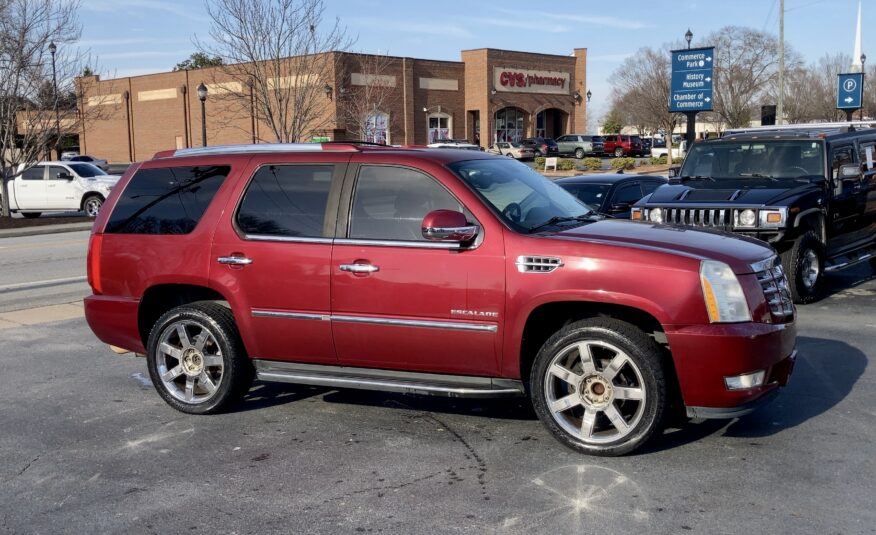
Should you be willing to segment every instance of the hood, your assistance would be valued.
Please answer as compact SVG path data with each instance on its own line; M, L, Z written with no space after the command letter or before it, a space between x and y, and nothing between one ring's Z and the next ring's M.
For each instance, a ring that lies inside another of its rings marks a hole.
M88 183L95 184L93 183L101 184L105 184L110 186L114 186L120 179L122 175L105 175L101 176L82 179Z
M612 220L603 220L591 224L557 233L554 238L573 240L595 240L625 246L646 248L666 253L719 261L726 263L738 274L752 273L751 264L775 256L773 249L761 241L720 231L628 221Z
M717 182L705 181L698 181L694 184L671 184L660 187L652 193L647 203L659 205L666 204L689 204L694 205L706 203L730 203L734 205L768 205L776 203L784 199L819 189L817 185L807 183L803 184L793 181L778 182L755 180L731 181L722 180Z

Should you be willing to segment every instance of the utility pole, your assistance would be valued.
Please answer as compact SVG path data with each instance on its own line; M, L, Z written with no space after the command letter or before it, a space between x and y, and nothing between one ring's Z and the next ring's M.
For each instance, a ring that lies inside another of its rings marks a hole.
M779 125L783 124L783 109L784 87L784 4L784 0L780 0L779 19L779 63L778 82L779 88L778 93L776 115L776 124Z

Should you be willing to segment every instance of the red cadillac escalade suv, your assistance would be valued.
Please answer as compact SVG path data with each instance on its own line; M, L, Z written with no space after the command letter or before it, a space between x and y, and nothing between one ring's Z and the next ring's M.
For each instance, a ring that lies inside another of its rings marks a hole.
M630 452L660 432L671 407L684 407L690 417L731 418L745 413L771 397L788 380L795 357L795 313L781 266L772 249L758 241L726 234L639 222L601 220L558 186L517 161L470 151L377 147L351 143L212 147L169 151L131 167L108 198L95 223L88 254L88 272L93 294L85 299L86 320L98 337L118 350L145 354L150 375L159 394L175 409L196 415L230 409L248 390L253 379L450 396L529 396L544 425L562 442L580 452L610 456Z

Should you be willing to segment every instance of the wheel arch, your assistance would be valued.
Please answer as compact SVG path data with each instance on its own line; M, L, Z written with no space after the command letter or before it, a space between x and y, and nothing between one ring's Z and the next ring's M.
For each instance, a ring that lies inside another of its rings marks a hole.
M84 193L80 201L80 210L85 210L85 204L88 198L93 197L99 197L102 203L106 201L106 197L99 192L93 190L89 190Z
M812 208L802 211L796 216L793 227L800 233L804 233L808 230L814 231L824 245L826 242L826 228L824 211L820 208Z
M143 344L146 348L150 332L156 321L166 312L176 307L200 301L210 301L219 303L226 307L234 314L226 297L216 290L208 287L191 284L173 284L158 284L151 286L145 290L139 304L137 320L139 334Z

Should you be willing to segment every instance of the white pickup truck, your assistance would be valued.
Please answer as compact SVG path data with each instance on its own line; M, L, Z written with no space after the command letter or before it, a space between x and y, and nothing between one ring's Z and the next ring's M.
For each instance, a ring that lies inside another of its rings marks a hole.
M28 218L38 217L42 212L55 211L83 211L90 217L95 217L112 189L119 180L120 175L109 175L97 167L89 163L48 161L20 168L19 173L8 185L10 211L17 212Z

